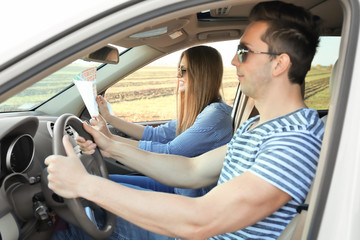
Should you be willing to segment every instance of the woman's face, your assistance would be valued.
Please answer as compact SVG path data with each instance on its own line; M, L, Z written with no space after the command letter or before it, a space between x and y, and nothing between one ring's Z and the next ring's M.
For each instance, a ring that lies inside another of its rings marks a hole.
M178 70L177 76L179 84L179 92L184 92L186 88L186 84L188 80L187 67L187 61L186 56L183 56L180 62L180 64Z

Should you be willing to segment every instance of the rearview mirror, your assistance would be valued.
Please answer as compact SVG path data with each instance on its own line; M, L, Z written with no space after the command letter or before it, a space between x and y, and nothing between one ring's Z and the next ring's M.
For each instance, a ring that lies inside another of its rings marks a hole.
M119 52L117 48L108 45L98 50L87 55L82 60L99 62L101 63L116 64L119 62Z

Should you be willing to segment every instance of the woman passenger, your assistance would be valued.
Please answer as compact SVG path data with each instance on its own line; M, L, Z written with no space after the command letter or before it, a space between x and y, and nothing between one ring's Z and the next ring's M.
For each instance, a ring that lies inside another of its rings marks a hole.
M232 120L231 115L232 108L223 102L220 91L222 85L223 65L221 55L216 49L206 46L196 46L186 50L181 54L180 61L178 65L177 100L178 105L177 110L177 118L157 127L145 126L129 122L111 114L108 109L106 100L101 96L97 96L97 101L101 115L96 117L89 122L94 125L110 138L130 144L144 150L159 153L180 155L190 157L194 157L228 143L231 139L233 134ZM200 189L184 189L169 187L145 176L123 175L115 175L110 175L110 179L117 182L155 191L168 192L192 197L201 196L210 190L213 186ZM119 136L111 134L106 125L106 122L110 124L133 139L123 138ZM83 152L91 154L95 146L88 145L83 138L78 138L78 142Z

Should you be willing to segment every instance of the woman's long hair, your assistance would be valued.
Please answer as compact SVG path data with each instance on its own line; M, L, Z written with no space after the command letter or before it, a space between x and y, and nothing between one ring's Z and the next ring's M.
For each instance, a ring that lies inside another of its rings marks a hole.
M223 74L223 65L220 53L214 48L207 46L197 46L188 49L181 54L180 61L184 57L186 57L188 65L186 69L187 79L185 91L179 92L179 81L177 87L178 100L177 109L178 120L177 123L177 136L193 125L199 113L208 105L213 102L217 102L221 101L221 96L220 92Z

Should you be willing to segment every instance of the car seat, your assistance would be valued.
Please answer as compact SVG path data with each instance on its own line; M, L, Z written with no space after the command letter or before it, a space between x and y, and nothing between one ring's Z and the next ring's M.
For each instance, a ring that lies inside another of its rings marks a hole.
M279 240L288 240L293 239L291 240L299 239L302 233L304 226L306 218L307 212L307 206L308 206L312 191L312 184L311 186L308 193L308 194L304 203L299 209L298 207L298 212L299 212L288 225L284 230L278 239ZM333 87L337 70L337 61L336 61L333 67L329 81L330 96L334 95L333 94ZM326 124L328 115L325 115L325 116L321 118L324 123Z

